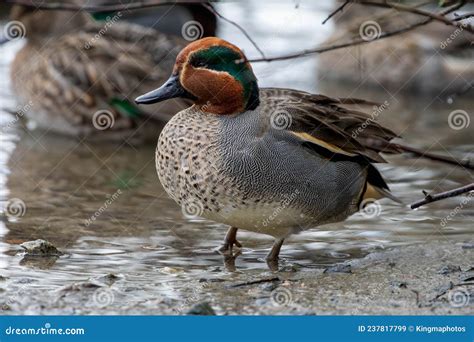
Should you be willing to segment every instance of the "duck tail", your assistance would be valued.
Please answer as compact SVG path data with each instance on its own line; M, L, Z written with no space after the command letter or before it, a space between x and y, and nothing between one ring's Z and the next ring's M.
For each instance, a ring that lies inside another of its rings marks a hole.
M402 204L404 203L397 197L391 193L389 188L387 184L383 178L380 173L373 165L369 164L365 189L361 197L361 201L371 199L375 200L383 198L388 198L397 203Z

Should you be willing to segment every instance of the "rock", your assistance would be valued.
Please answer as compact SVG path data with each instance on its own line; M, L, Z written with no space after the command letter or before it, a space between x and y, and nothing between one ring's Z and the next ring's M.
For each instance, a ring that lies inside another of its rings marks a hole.
M407 289L408 287L406 282L394 280L392 281L390 281L390 285L394 287L399 288Z
M279 284L275 282L271 283L263 284L260 286L263 291L267 291L270 292L274 290L279 287Z
M213 309L208 302L204 302L196 304L185 314L190 315L216 315L215 311Z
M90 289L96 289L102 287L101 285L89 281L85 281L87 282L74 283L70 285L67 285L59 289L59 292L73 292L85 290Z
M110 273L93 279L95 280L110 286L111 285L123 278L120 276L118 276L112 273Z
M297 265L284 265L280 270L280 272L283 272L294 273L299 271L301 267L300 267Z
M200 278L199 281L199 283L205 283L209 282L214 283L221 282L225 282L225 279L217 278Z
M325 269L323 273L352 273L351 265L347 264L336 264Z
M47 241L41 239L37 239L37 240L25 242L20 245L25 251L27 256L43 256L47 257L52 256L59 256L64 254L58 250L54 245Z
M169 275L181 273L184 271L182 268L177 267L175 268L166 266L157 270L160 271L158 272L165 274L169 274Z
M452 273L461 272L461 268L459 266L453 265L444 265L438 272L438 274L447 275Z

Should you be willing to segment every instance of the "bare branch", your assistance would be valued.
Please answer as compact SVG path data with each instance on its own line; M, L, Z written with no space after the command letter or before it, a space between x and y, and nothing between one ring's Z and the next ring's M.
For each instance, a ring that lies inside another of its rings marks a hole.
M267 58L249 59L248 61L253 63L264 62L269 62L285 60L305 57L311 55L326 52L343 48L365 44L372 42L367 40L360 38L348 42L319 47L313 49L309 49L298 52L280 56ZM386 38L406 32L412 30L417 27L422 26L430 22L432 19L426 19L422 21L403 28L388 32L383 33L376 39L378 40Z
M328 21L335 15L339 12L342 12L345 7L350 3L350 0L345 0L345 2L328 15L328 16L322 23L323 25Z
M133 3L101 5L81 5L70 3L66 3L56 2L35 4L32 0L4 0L6 3L17 4L44 10L55 10L76 11L80 10L94 12L104 12L113 11L130 10L160 6L186 4L197 3L194 1L170 1L158 0L138 1Z
M436 161L447 163L453 165L459 166L467 169L474 170L474 164L469 160L459 160L455 158L447 156L440 155L420 150L413 147L397 144L392 144L402 150L416 155L420 157Z
M452 20L445 17L446 14L442 14L442 15L419 9L419 8L408 6L402 4L389 2L383 2L365 1L353 0L351 2L363 5L386 8L391 8L402 12L406 12L424 16L443 23L449 25L465 30L471 33L474 33L474 29L470 25L463 23L459 22L459 20ZM472 15L472 13L469 14Z
M305 57L311 55L353 46L361 45L407 32L424 25L428 24L434 20L432 17L428 17L420 21L396 30L381 33L379 37L375 40L370 41L360 38L348 42L319 47L285 55L275 57L265 58L249 59L249 62L257 63L258 62L269 62L285 60ZM436 14L440 16L443 16L453 12L465 5L465 1L461 1L444 10Z
M222 20L227 22L234 26L241 31L252 44L258 51L264 59L266 57L264 53L256 43L250 36L244 28L235 22L223 16L223 15L216 11L213 5L209 3L205 3L204 6Z
M424 191L425 198L421 200L415 202L410 205L410 209L415 209L427 204L430 203L438 201L444 199L461 195L462 194L474 191L474 183L472 183L465 186L447 191L436 194L429 194L425 192Z
M474 170L474 164L471 160L467 159L460 160L456 158L448 156L436 154L418 149L413 147L391 142L382 141L373 139L365 139L364 144L368 146L372 149L378 152L384 153L386 151L390 151L397 150L401 152L407 152L423 158L441 162L465 168L465 169Z
M450 102L452 103L456 97L463 95L468 92L472 89L474 89L474 81L469 83L468 83L462 88L458 91L451 94L447 96L448 101L452 101Z

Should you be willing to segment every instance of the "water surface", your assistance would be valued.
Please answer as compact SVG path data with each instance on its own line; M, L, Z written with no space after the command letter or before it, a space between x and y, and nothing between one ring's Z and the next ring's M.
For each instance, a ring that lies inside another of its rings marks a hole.
M27 130L21 122L13 123L15 117L3 110L0 114L0 201L4 203L17 197L27 205L22 217L0 217L0 273L4 278L0 283L3 304L9 304L6 313L80 313L84 312L153 313L154 303L162 302L164 298L172 302L192 298L200 279L246 279L271 274L262 259L273 242L268 236L239 232L239 238L245 247L233 267L225 264L222 256L215 252L226 232L226 226L203 220L191 220L184 217L179 207L165 194L158 181L154 165L154 146L134 147L127 145L93 144ZM304 270L318 269L343 261L362 257L370 252L407 244L422 244L431 239L456 243L472 237L474 210L469 202L444 226L440 223L460 202L461 198L451 198L414 211L387 200L382 201L375 216L357 214L344 222L305 232L291 238L282 249L283 265L296 265ZM316 56L297 60L254 65L261 86L289 87L336 96L359 96L391 104L378 118L414 146L454 156L474 158L473 127L455 131L448 126L448 114L456 109L473 110L472 95L454 99L452 103L441 97L404 97L384 91L368 90L324 82L324 72L318 74ZM244 4L228 3L219 5L221 12L242 24L269 55L297 50L321 43L334 27L320 24L329 10L329 6L303 3L278 3L271 6L249 2ZM388 157L391 163L379 166L395 194L407 203L422 198L422 190L437 191L473 182L473 174L461 168L403 156ZM9 63L22 43L14 42L0 48L1 108L16 108L15 100L10 93L8 80ZM90 281L94 284L110 284L115 282L113 296L122 300L108 300L105 307L96 296L67 300L71 285ZM66 254L59 258L24 258L19 243L36 239L46 239ZM244 48L248 56L257 57L257 52L234 27L224 24L221 28L221 35ZM113 196L114 200L90 225L87 220ZM201 286L198 298L209 296ZM118 279L102 278L113 273Z

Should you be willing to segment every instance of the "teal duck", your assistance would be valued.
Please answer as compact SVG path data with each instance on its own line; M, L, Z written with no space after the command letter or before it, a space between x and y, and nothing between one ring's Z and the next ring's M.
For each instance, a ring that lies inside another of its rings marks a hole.
M275 244L266 259L271 263L276 262L284 239L293 234L319 225L341 221L359 210L364 199L393 198L386 183L372 163L385 161L369 141L377 141L379 146L395 138L396 134L368 118L365 114L349 108L366 101L354 99L336 99L291 89L259 88L250 64L239 48L219 38L209 37L191 43L178 54L171 76L164 85L137 98L137 104L150 104L173 98L185 98L195 102L192 106L176 114L165 126L159 137L156 153L156 166L159 178L168 195L180 205L185 213L196 215L231 226L221 249L225 253L232 253L232 246L241 246L236 237L238 228L275 237ZM384 152L399 152L391 147Z

